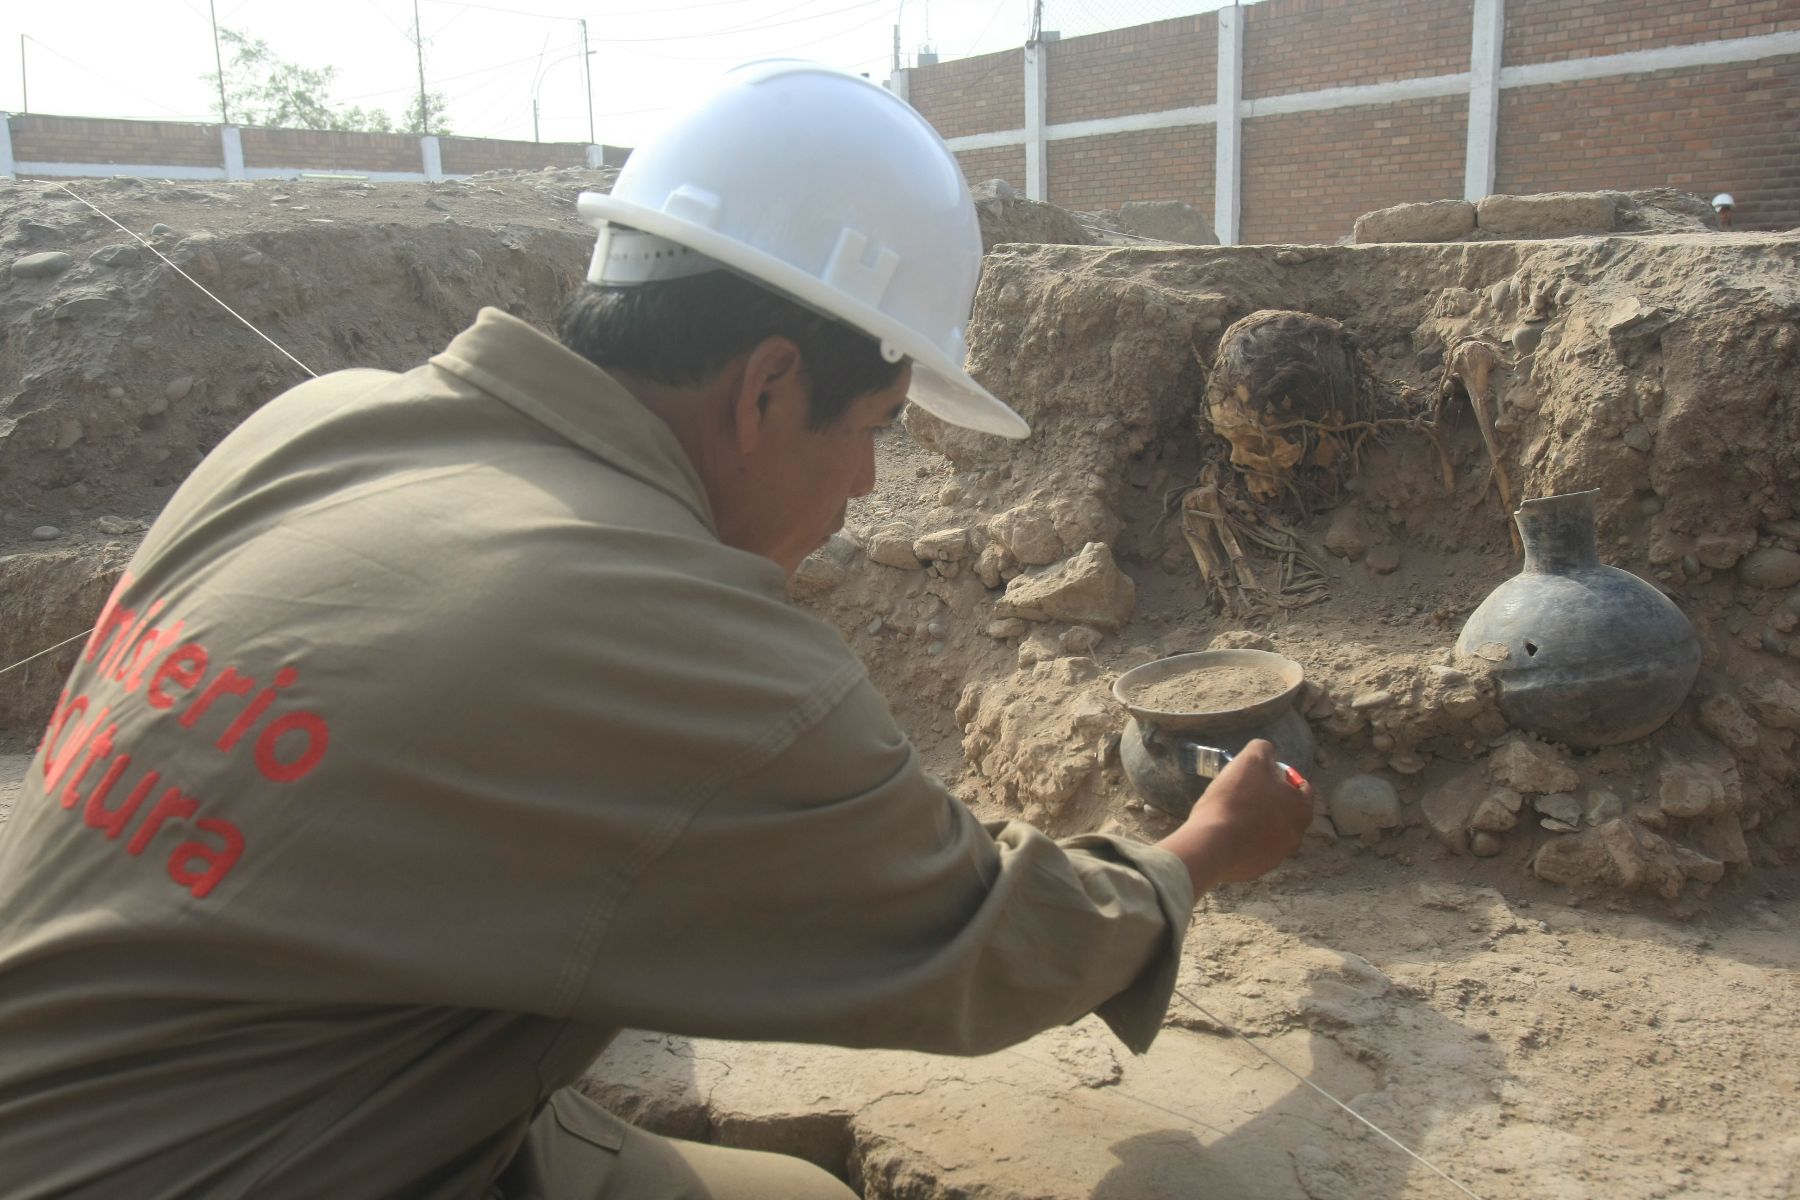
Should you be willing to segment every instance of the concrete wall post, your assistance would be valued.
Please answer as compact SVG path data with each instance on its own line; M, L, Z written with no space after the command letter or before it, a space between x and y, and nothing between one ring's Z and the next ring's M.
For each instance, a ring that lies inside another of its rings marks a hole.
M1241 124L1244 14L1242 7L1235 4L1217 10L1217 87L1215 131L1215 193L1213 223L1218 242L1223 245L1237 244L1240 236L1241 218L1242 128Z
M1504 0L1473 0L1473 15L1464 190L1464 198L1472 203L1492 193L1495 181L1504 29Z
M10 113L0 112L0 177L12 177L17 174L10 133Z
M220 127L220 131L224 171L227 180L242 180L247 178L240 127L226 125Z
M436 182L445 179L442 164L440 139L434 135L420 137L423 171L428 181Z
M1047 126L1047 103L1048 45L1039 39L1024 46L1025 185L1027 198L1039 201L1048 201Z

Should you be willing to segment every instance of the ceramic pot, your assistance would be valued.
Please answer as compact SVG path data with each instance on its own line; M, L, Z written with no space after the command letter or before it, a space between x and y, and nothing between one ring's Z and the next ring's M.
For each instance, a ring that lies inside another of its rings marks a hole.
M1495 589L1471 615L1457 642L1458 653L1487 661L1495 669L1500 710L1512 724L1549 740L1584 749L1622 743L1646 736L1666 722L1686 699L1699 669L1702 648L1688 618L1653 585L1625 571L1599 563L1595 538L1595 490L1523 502L1515 516L1526 554L1522 572Z
M1304 679L1301 667L1283 656L1256 650L1220 650L1175 655L1129 670L1114 683L1114 696L1133 714L1121 736L1120 756L1128 780L1146 804L1178 817L1185 817L1212 780L1194 773L1192 746L1203 745L1235 753L1253 739L1266 739L1274 744L1278 759L1307 775L1313 765L1314 743L1309 725L1294 707ZM1143 706L1137 698L1144 688L1169 679L1225 666L1257 668L1280 680L1281 691L1252 705L1215 712L1172 712Z

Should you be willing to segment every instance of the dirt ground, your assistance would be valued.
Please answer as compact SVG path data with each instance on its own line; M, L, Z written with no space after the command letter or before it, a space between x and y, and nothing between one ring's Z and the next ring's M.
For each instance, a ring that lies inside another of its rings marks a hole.
M971 370L1034 423L1033 440L1005 445L951 431L916 410L883 441L877 492L852 506L846 531L805 565L794 589L859 651L928 763L984 818L1026 818L1059 835L1101 829L1155 840L1173 824L1134 793L1120 766L1117 674L1163 655L1217 645L1270 648L1302 664L1320 813L1300 855L1269 878L1212 896L1187 943L1179 995L1152 1053L1134 1060L1090 1020L979 1061L630 1035L598 1063L587 1084L609 1104L661 1131L805 1154L877 1197L1431 1197L1461 1194L1222 1030L1223 1021L1486 1197L1800 1196L1800 632L1800 580L1785 575L1800 538L1800 236L1709 234L1428 245L1146 248L1003 245L989 253L971 332ZM0 258L64 251L74 262L48 277L0 278L0 667L82 630L174 484L237 419L301 376L298 369L153 258L98 252L130 240L63 194L0 184ZM545 171L446 185L89 183L75 188L148 237L311 368L413 366L489 302L544 325L585 264L588 240L570 204L587 173ZM1698 683L1667 726L1639 742L1583 754L1508 727L1486 669L1452 652L1462 621L1519 564L1459 353L1472 341L1494 347L1491 432L1514 499L1598 488L1601 557L1662 589L1694 623L1705 655ZM1243 507L1239 515L1286 551L1253 550L1263 591L1211 587L1182 531L1182 498L1207 475L1240 484L1204 414L1208 369L1227 326L1270 307L1340 320L1367 354L1392 421L1359 441L1340 487ZM69 656L65 651L0 680L0 820Z

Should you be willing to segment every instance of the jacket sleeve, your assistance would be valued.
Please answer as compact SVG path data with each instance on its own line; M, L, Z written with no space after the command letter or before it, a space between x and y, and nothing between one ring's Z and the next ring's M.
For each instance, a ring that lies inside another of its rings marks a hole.
M1141 843L1091 834L1058 844L1022 821L983 826L922 765L867 678L780 755L711 798L657 857L642 868L609 918L577 1009L583 1018L698 1036L815 1042L960 1054L983 1054L1095 1011L1134 1053L1148 1049L1166 1010L1193 901L1188 875L1175 855Z

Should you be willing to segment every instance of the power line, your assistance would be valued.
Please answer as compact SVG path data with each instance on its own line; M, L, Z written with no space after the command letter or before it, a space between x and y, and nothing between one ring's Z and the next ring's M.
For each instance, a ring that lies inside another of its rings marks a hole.
M676 55L641 49L637 45L619 44L617 48L629 53L671 61L694 62L739 62L748 57L744 52L722 55ZM803 49L840 38L879 22L885 22L891 19L887 6L892 0L874 0L884 6L883 11L869 20L852 25L844 29L814 40L781 47L781 52ZM743 32L757 32L769 26ZM867 8L868 4L854 6L854 8Z

